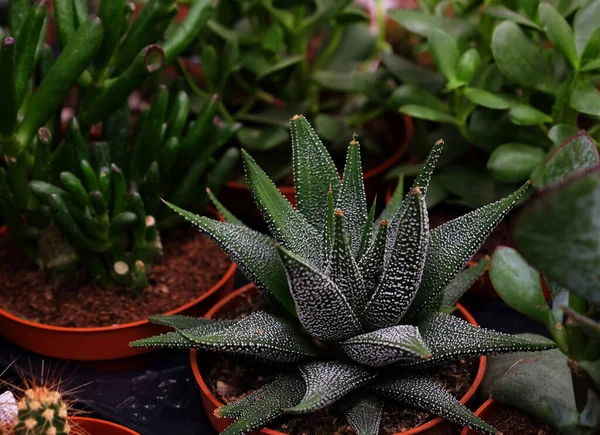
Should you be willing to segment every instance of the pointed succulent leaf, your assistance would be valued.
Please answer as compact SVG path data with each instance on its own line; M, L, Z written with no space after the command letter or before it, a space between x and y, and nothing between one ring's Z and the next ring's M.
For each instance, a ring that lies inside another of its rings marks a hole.
M300 367L301 372L306 385L306 391L301 401L294 406L286 409L286 413L298 414L311 412L325 407L336 401L348 393L364 385L375 378L376 374L362 367L342 361L329 361L323 362L319 361L306 364Z
M549 339L542 338L535 340L529 338L507 334L475 326L455 316L442 313L429 313L424 315L419 319L418 328L425 343L431 351L432 356L429 360L403 364L404 365L433 365L443 362L484 355L506 353L522 351L538 351L554 348L555 344Z
M217 198L211 190L207 187L206 191L211 201L226 222L238 225L245 226L245 224L226 208Z
M348 233L352 240L352 252L357 257L360 246L364 225L367 218L367 206L362 171L360 153L360 146L358 142L353 139L348 148L346 162L343 179L336 202L336 207L344 212L345 219Z
M378 397L371 394L359 398L351 403L350 407L344 412L347 420L350 425L358 435L377 435L379 432L379 428L382 417L383 406L384 402Z
M190 328L183 329L176 331L158 335L147 338L134 341L130 343L130 347L142 347L165 348L188 349L196 347L195 343L190 339L188 335L199 336L206 334L211 334L219 332L226 329L234 324L234 321L226 320L219 321L211 320L203 324L198 324ZM188 321L179 321L172 324L178 323L182 325ZM157 323L162 325L173 326L165 323Z
M408 313L409 317L422 311L431 303L435 301L446 286L466 264L468 260L472 257L495 227L508 213L527 190L530 183L528 182L509 196L437 227L431 231L427 256L422 279L417 295Z
M220 435L243 435L255 429L258 429L285 414L283 410L292 406L300 401L305 391L304 383L302 379L299 375L279 375L274 381L241 400L217 409L214 413L220 417L230 417L240 413L239 418L224 431Z
M327 207L326 194L330 187L335 198L338 194L340 181L334 162L326 149L305 117L301 115L295 115L291 121L291 130L293 154L294 180L298 209L310 224L320 232L325 227Z
M345 339L362 332L359 321L345 297L337 286L331 279L295 254L279 246L278 250L286 270L290 291L295 304L298 317L302 325L310 335L319 340L330 341L337 341Z
M377 393L385 397L405 403L443 417L462 426L467 426L486 434L500 435L500 432L477 417L448 392L444 387L428 374L417 372L408 372L398 376L383 378L375 382L372 388Z
M489 257L486 257L481 260L473 267L469 267L457 275L446 287L443 292L443 304L447 306L451 306L455 304L484 273L489 265L490 261Z
M236 263L245 276L255 284L259 290L271 295L278 301L291 313L295 312L293 301L289 293L285 271L274 246L274 241L270 238L246 227L230 223L225 223L190 213L169 203L165 203L172 209L206 234Z
M362 277L365 288L365 293L370 299L379 284L383 269L385 249L388 227L388 222L383 219L380 223L375 240L360 261L358 266Z
M400 208L402 204L404 196L404 174L401 173L399 176L396 187L393 193L392 197L380 215L378 220L380 221L384 220L391 221L396 214Z
M152 315L148 317L151 323L163 326L168 326L177 329L187 329L199 327L205 327L217 323L224 325L226 324L231 325L236 322L234 321L216 320L212 319L182 315Z
M329 253L330 255L333 240L334 226L334 205L333 192L331 187L328 192L327 213L325 227L323 231L323 236L325 249L323 257L323 261L325 265L329 262Z
M412 361L431 358L431 353L427 346L421 337L418 328L412 325L398 325L355 336L341 343L341 346L349 357L353 360L363 365L374 367L378 367L388 365L400 361Z
M386 264L381 281L369 301L365 310L364 319L368 326L374 329L396 325L406 312L412 302L420 283L426 256L429 237L429 227L427 210L425 201L418 186L411 191L411 197L398 230L396 241L389 260Z
M277 317L265 312L260 311L253 313L226 329L210 334L197 335L185 330L180 331L182 335L194 342L194 347L220 351L220 352L252 356L276 362L289 363L305 361L318 355L312 344L309 337L303 335L300 328L288 321Z
M246 180L255 202L262 213L269 227L271 233L279 242L292 251L297 253L318 267L322 266L321 239L317 231L287 200L281 193L267 175L246 152L242 149Z
M361 262L360 261L369 248L372 240L373 234L373 226L375 215L377 201L377 197L373 202L366 220L363 227L358 253L356 257L357 261Z
M340 209L336 209L335 214L335 226L332 250L330 262L325 272L344 296L352 309L359 316L367 300L363 280L353 255L351 247L346 237L345 224L345 215Z

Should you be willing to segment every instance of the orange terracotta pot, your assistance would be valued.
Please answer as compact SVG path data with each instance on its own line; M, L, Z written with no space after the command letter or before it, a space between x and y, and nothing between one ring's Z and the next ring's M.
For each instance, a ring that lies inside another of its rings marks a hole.
M190 354L191 364L194 376L200 387L202 403L209 420L214 428L219 432L224 430L234 421L230 419L217 418L214 414L215 409L224 405L214 395L203 379L198 363L198 354L196 350L192 349ZM248 284L229 294L208 311L205 317L210 318L214 317L218 312L225 311L240 303L251 292L257 291L253 284ZM447 435L451 423L439 417L422 425L407 431L402 432L394 435ZM482 381L485 372L487 361L487 357L483 356L479 358L479 365L475 379L473 383L465 394L460 400L461 404L466 404L474 397L475 393ZM469 312L461 304L455 304L463 318L473 325L478 326L478 324ZM265 428L252 432L248 435L287 435L281 432Z
M136 356L153 351L149 349L128 347L131 341L166 332L168 328L152 324L147 320L143 320L122 324L100 327L66 327L47 325L23 319L11 313L0 308L0 332L7 338L18 345L28 350L50 357L80 361L108 361ZM232 263L223 276L216 284L197 298L180 307L165 313L167 315L182 314L196 316L204 314L209 307L233 290L236 269L236 265ZM0 227L0 237L7 236L6 227ZM27 293L25 288L23 292L24 298Z
M484 420L489 419L502 405L490 398L485 402L475 411L475 415ZM467 427L462 430L461 435L479 435L480 433L479 431L473 430Z
M408 149L409 144L413 137L413 122L411 117L403 115L404 128L405 134L401 144L392 156L379 165L364 173L363 176L367 198L373 199L381 184L384 174L392 167L397 164L406 153ZM222 190L220 198L225 205L236 214L240 214L244 213L254 218L258 218L259 214L246 184L228 180ZM278 186L279 190L292 205L296 206L295 188L292 186Z
M70 420L72 428L71 434L76 435L140 435L139 433L120 425L107 421L85 417L72 417Z

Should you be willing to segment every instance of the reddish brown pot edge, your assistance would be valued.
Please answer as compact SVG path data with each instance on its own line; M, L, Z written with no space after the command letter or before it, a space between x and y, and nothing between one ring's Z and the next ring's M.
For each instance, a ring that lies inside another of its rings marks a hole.
M121 425L106 421L93 418L83 417L73 417L69 419L72 423L72 433L77 434L81 432L87 435L140 435L139 433L132 430Z
M376 167L364 173L363 178L365 182L365 189L373 193L376 189L376 184L383 174L386 171L396 164L406 153L410 142L413 136L413 122L411 117L404 114L402 118L405 126L405 132L404 139L402 143L392 156ZM224 188L232 190L234 195L243 194L250 198L249 190L246 184L228 180ZM292 186L278 186L279 191L284 195L289 202L295 205L296 201L295 194L295 188ZM224 190L223 197L229 196Z
M480 418L486 420L494 414L499 408L500 404L492 399L491 398L486 401L476 410L474 414ZM467 427L462 430L461 435L477 435L480 433Z
M151 323L147 320L143 320L110 326L98 327L66 327L47 325L23 319L4 310L0 306L0 332L10 340L20 346L31 351L50 357L80 361L105 361L131 357L154 351L150 348L129 348L129 342L165 332L166 328ZM197 298L182 306L164 314L169 315L180 314L193 315L202 315L213 303L226 295L233 290L236 270L236 266L233 262L218 282L207 291ZM0 228L0 237L5 237L7 232L4 226Z
M196 349L192 349L190 355L192 370L195 378L201 390L201 395L203 406L211 424L217 431L221 432L234 421L230 419L217 418L214 414L215 409L223 405L212 393L210 389L206 384L203 378L198 365ZM430 435L437 434L441 424L445 421L443 418L439 417L431 421L410 430L399 433L394 435ZM222 299L212 308L207 312L205 317L211 318L226 305L246 292L255 290L254 284L248 284L231 293ZM479 360L479 365L475 379L471 386L465 394L460 400L460 403L465 404L471 400L482 381L485 372L487 361L487 357L483 356ZM462 305L457 303L456 307L467 321L475 326L479 326L475 319ZM250 435L289 435L270 429L264 428L257 431L251 432Z

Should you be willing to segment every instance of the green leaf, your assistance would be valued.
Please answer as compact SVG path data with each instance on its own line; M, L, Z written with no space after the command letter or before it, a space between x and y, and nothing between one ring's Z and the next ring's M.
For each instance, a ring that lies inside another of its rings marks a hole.
M401 361L405 361L426 360L431 358L431 353L421 336L418 328L412 325L397 325L353 337L341 343L341 347L352 360L362 365L373 367L379 367L389 365Z
M340 141L341 138L348 133L349 127L341 117L324 114L320 114L315 117L315 129L318 136L324 140L335 143Z
M433 29L442 29L447 32L456 37L470 35L475 29L474 22L469 20L462 19L451 17L443 17L426 14L416 10L402 9L393 9L388 12L389 17L396 21L411 32L423 37L428 37Z
M375 220L375 215L377 204L377 198L375 197L368 214L367 218L364 223L361 237L359 251L356 259L360 264L360 262L364 255L368 250L373 239L373 228Z
M593 81L587 77L581 75L577 77L569 102L572 108L578 111L589 115L600 116L600 91L598 91L597 87Z
M449 112L449 107L448 103L442 100L422 87L412 84L405 84L397 87L392 93L388 102L391 107L395 109L408 105L416 105L425 106L441 112Z
M359 320L348 303L348 301L334 282L324 274L293 253L278 246L279 253L286 269L291 294L294 300L299 319L304 328L311 335L318 340L331 341L337 341L345 339L362 331Z
M543 293L539 272L533 268L512 248L502 246L497 248L492 257L492 265L490 269L490 279L495 289L506 303L520 312L545 324L551 319L551 313Z
M556 147L560 146L561 144L565 142L573 136L575 136L580 130L576 127L571 125L565 124L555 124L548 132L548 136Z
M286 413L297 414L301 414L311 412L325 407L336 401L348 393L366 384L374 378L376 374L369 371L362 367L342 361L334 361L320 362L309 363L299 367L306 385L306 392L301 402L292 407L285 410Z
M304 383L299 375L279 375L276 379L249 395L235 402L219 408L214 412L217 416L225 418L234 416L239 418L224 431L220 435L242 435L260 428L283 415L285 409L291 407L300 401L305 391Z
M383 64L392 74L402 82L418 86L431 92L436 93L442 91L445 86L445 78L436 71L422 67L402 57L397 55L391 51L381 54Z
M258 207L261 211L274 237L285 246L317 266L322 265L323 260L321 256L321 240L317 231L286 199L267 175L246 152L242 149L247 184Z
M264 35L262 46L264 49L273 53L278 53L282 44L283 44L285 35L283 30L281 26L276 23L274 23L267 29Z
M217 198L211 190L207 187L206 191L211 201L219 213L223 218L226 222L242 226L245 226L245 224L229 211Z
M336 198L340 187L340 180L333 160L305 117L300 115L293 118L290 123L291 127L294 168L294 183L298 205L298 210L313 227L321 232L325 227L327 212L327 192L331 188L333 194Z
M506 198L478 209L474 211L437 227L431 231L427 256L420 286L414 301L409 310L409 315L419 313L435 300L454 276L463 269L468 260L472 257L495 227L515 205L529 187L528 182L518 190Z
M257 77L259 80L264 78L272 74L276 73L300 63L304 60L304 56L298 55L296 56L291 56L280 61L266 69L262 71Z
M267 151L289 141L289 134L285 129L275 126L269 126L264 128L252 127L243 127L238 131L237 136L241 143L247 148L251 150Z
M457 43L452 36L440 29L436 28L430 30L428 41L429 47L433 58L438 68L447 79L449 88L454 88L454 85L457 80L456 73L456 68L460 55Z
M391 376L379 380L371 387L375 392L390 399L399 401L443 417L462 426L467 426L473 429L481 431L486 434L497 435L498 431L477 417L448 392L429 374L417 372L408 372L401 375Z
M407 311L415 296L422 276L429 236L429 225L426 204L419 188L415 187L410 193L409 202L398 225L398 230L393 247L384 264L384 271L380 282L365 308L364 321L370 328L374 329L396 325Z
M195 215L167 202L168 206L206 234L236 263L244 275L256 285L258 289L271 295L283 305L291 313L295 313L294 304L288 289L285 270L280 260L274 245L274 241L269 237L248 228L231 223L224 223L204 217Z
M595 59L584 64L581 69L582 72L592 71L600 69L600 59Z
M573 33L569 24L552 5L545 3L541 3L538 9L539 17L544 31L556 48L563 53L575 70L579 68L579 57L575 45Z
M526 126L548 123L552 123L552 117L537 109L533 107L526 104L519 104L510 108L509 112L509 116L512 122L517 125Z
M168 321L163 319L158 319L155 323L162 325L176 327L183 326L186 334L182 334L180 331L170 332L143 339L136 340L130 343L130 347L174 348L175 349L189 349L195 347L195 343L189 338L187 334L191 334L197 336L216 333L226 329L233 325L236 321L218 321L206 319L197 319L196 325L189 327L192 322L187 320L177 319L172 321ZM169 317L167 316L159 316L162 317Z
M536 351L554 348L555 344L550 339L542 338L535 340L515 335L507 334L475 326L453 315L436 312L422 315L417 324L422 337L427 346L431 351L432 356L429 360L425 360L408 363L402 365L435 365L445 362L497 353L507 353L519 351Z
M473 79L479 68L481 64L481 58L479 52L474 48L470 48L461 55L457 62L456 67L456 75L459 83L469 84Z
M591 138L583 131L571 137L560 146L550 157L545 166L545 173L544 184L548 186L562 181L574 175L585 171L597 165L600 161L600 157L597 146Z
M198 328L207 326L217 323L228 326L232 325L235 321L225 321L221 320L219 321L211 319L181 315L152 315L148 318L151 323L164 326L168 326L175 329L189 329L198 327Z
M225 353L250 356L280 363L295 363L312 359L318 355L318 351L314 348L309 337L303 334L301 329L290 321L282 319L262 311L258 311L251 314L227 328L208 333L196 334L192 331L186 330L177 331L182 335L193 342L193 347L203 349Z
M479 261L475 266L469 267L457 275L446 287L443 292L443 304L449 306L453 306L485 272L490 262L489 258L486 257Z
M529 203L522 213L514 228L514 242L524 258L552 281L595 303L600 303L600 294L598 290L600 283L600 221L597 217L597 211L600 207L600 170L596 168L570 179L555 187L541 192L537 198Z
M573 26L575 45L579 56L583 55L588 45L592 41L594 33L597 33L600 21L600 3L596 1L591 1L585 6L578 10L574 17ZM590 53L592 58L597 56L597 54Z
M408 104L400 107L399 111L407 115L417 118L432 121L445 123L458 124L458 122L456 118L449 114L430 107L413 104Z
M568 317L568 323L571 325L575 325L591 338L596 340L600 339L600 323L589 318L583 315L578 313L572 309L568 307L564 307L564 310Z
M369 299L379 285L383 270L384 258L387 237L388 223L386 220L382 220L379 226L375 239L367 251L360 260L358 266L363 279L364 291Z
M503 110L508 109L515 104L514 99L508 96L500 94L496 94L482 89L474 88L466 88L464 91L464 95L471 101L476 104L492 109Z
M335 20L338 24L342 25L346 25L358 23L366 23L370 22L370 18L362 9L354 8L348 8L336 14Z
M517 24L509 21L503 21L495 29L492 36L491 48L494 58L501 71L511 80L520 85L530 87L549 94L554 94L559 86L546 59L541 52L541 48L527 37ZM515 47L520 47L516 51Z
M545 160L545 153L542 149L528 145L519 143L506 143L501 145L493 151L487 163L487 169L495 180L502 182L510 183L517 182L522 182L530 178L532 171Z
M392 220L402 205L404 198L404 174L401 173L398 177L397 183L395 188L393 192L391 200L387 203L385 209L381 213L377 221L387 220L388 222ZM418 174L421 169L420 165L415 175L419 175Z
M346 419L357 435L377 435L379 432L380 423L382 418L382 413L384 402L378 397L374 395L363 395L352 402L350 407L345 412Z
M491 7L485 7L485 13L491 16L505 20L511 21L515 23L527 26L533 28L537 30L542 30L539 25L532 21L526 17L503 6L495 6Z
M348 148L346 162L343 179L336 201L336 207L343 212L344 219L347 225L347 231L352 242L352 251L356 256L359 250L362 233L367 216L367 205L362 173L360 145L356 140L352 140Z

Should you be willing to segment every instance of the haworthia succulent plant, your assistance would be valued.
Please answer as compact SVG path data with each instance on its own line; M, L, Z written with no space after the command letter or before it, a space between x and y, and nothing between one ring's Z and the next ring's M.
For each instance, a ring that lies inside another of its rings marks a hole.
M442 150L443 142L437 143L403 202L401 191L377 220L365 201L358 142L354 140L349 146L343 180L339 180L327 152L304 117L297 115L291 121L295 161L295 177L299 206L296 210L284 198L250 157L245 156L247 182L273 233L274 239L249 230L217 203L232 223L224 223L197 216L176 207L172 208L214 239L239 264L241 269L267 295L287 309L290 319L258 312L232 325L228 322L221 330L199 334L194 332L220 323L193 323L189 319L178 317L170 321L177 331L136 341L132 346L180 346L186 343L191 347L292 363L290 370L248 397L220 408L216 415L238 419L224 434L245 434L286 414L308 413L339 402L343 404L348 421L360 435L378 435L383 400L398 400L490 434L498 432L476 417L429 375L419 369L451 360L502 352L549 349L555 345L547 340L532 340L479 328L454 316L436 311L441 302L454 301L485 267L485 263L455 278L501 218L510 210L526 189L527 185L505 199L430 231L425 198L433 169ZM162 317L156 320L163 325L169 321Z

